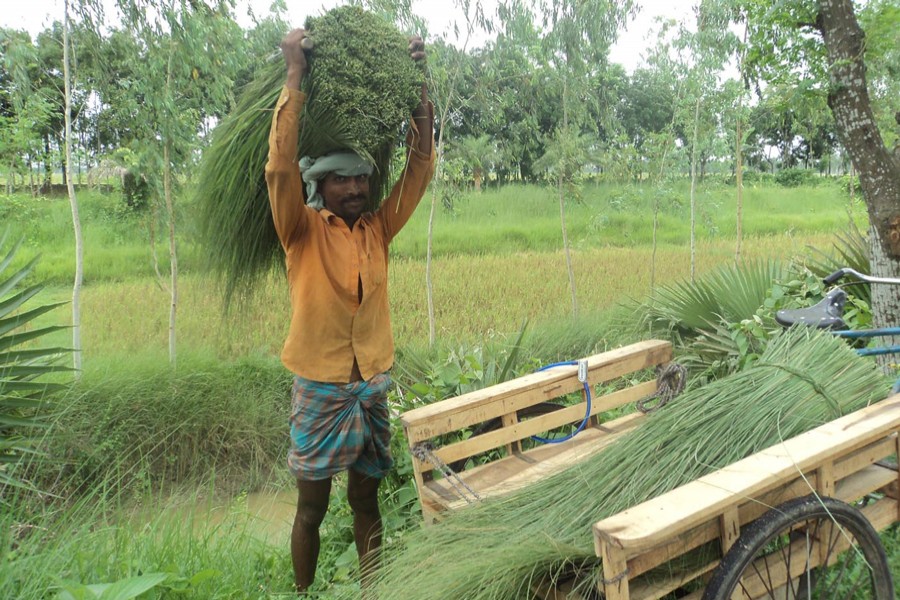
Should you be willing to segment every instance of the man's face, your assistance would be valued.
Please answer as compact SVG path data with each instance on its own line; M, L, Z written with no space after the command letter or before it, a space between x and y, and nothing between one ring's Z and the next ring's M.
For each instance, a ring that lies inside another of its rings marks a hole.
M369 175L344 176L331 172L322 179L318 187L324 201L325 208L345 220L350 227L357 220L362 213L369 199Z

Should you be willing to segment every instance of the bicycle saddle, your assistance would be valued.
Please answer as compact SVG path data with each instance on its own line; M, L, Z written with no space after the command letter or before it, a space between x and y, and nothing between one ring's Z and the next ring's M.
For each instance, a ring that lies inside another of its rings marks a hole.
M812 307L797 309L786 309L777 311L775 317L776 321L783 326L788 327L799 324L820 329L827 329L838 330L847 329L847 324L841 319L847 297L846 292L839 288L835 288L827 293L824 299Z

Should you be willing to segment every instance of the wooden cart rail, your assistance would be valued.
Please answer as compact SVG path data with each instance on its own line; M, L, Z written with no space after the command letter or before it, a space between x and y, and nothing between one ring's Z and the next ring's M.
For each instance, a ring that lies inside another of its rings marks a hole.
M510 492L595 453L620 434L637 426L644 416L636 412L607 422L600 422L598 414L632 403L657 392L656 381L637 384L591 400L591 423L570 442L543 446L523 451L520 442L533 435L582 420L586 412L585 402L521 422L517 419L517 411L582 389L583 385L577 378L577 365L556 367L406 412L401 417L408 441L412 447L499 417L502 421L499 429L437 448L433 452L438 459L447 464L502 448L506 455L465 471L461 475L465 482L483 498ZM587 358L588 382L592 387L644 369L668 363L672 358L672 344L663 341L649 340ZM433 522L443 511L457 508L467 503L446 479L434 476L435 465L413 456L414 476L426 522Z
M693 572L670 576L666 581L649 583L642 575L711 541L718 540L723 554L735 543L743 527L774 507L788 500L810 494L812 490L819 494L852 503L877 490L884 496L860 509L878 531L900 520L900 481L897 469L876 464L900 451L900 394L887 399L769 448L656 498L595 523L593 527L596 555L602 559L605 584L600 584L606 600L655 600L693 580L705 578L718 564L718 559L699 567ZM703 594L701 589L686 597L695 600Z

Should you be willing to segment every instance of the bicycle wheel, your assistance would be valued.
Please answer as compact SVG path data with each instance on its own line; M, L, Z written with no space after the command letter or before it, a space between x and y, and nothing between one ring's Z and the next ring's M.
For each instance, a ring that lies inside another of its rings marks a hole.
M843 502L827 497L806 496L785 503L768 512L745 528L735 545L728 551L707 585L703 600L766 599L788 600L801 599L894 600L893 585L884 549L876 531L859 510Z

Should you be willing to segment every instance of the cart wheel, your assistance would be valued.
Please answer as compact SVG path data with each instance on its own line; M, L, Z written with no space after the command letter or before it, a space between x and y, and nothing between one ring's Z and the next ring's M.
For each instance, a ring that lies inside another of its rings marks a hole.
M702 600L769 599L831 599L894 600L893 585L884 549L877 532L859 510L843 502L827 497L806 496L785 503L768 512L748 526L713 573Z

